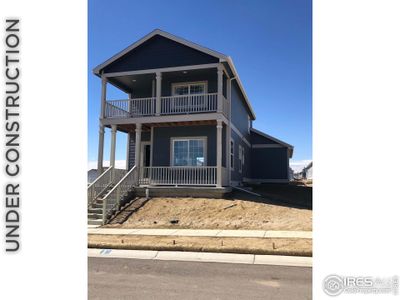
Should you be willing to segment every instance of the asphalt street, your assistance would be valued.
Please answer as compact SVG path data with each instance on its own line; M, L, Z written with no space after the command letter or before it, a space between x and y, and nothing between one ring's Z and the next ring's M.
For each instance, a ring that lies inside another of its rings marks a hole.
M89 299L208 299L261 299L265 300L272 299L294 299L299 300L312 298L312 268L280 266L199 262L171 261L117 258L106 258L88 257L88 263Z

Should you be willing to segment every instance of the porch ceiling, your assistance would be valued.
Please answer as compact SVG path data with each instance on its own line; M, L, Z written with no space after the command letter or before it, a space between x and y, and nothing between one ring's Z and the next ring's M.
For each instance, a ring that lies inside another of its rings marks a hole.
M188 126L209 125L216 125L218 121L214 120L204 120L200 121L194 121L176 122L154 123L143 123L142 126L142 131L150 131L152 126L153 127L167 127L184 126ZM136 128L136 124L121 124L117 125L117 130L120 131L127 133L134 133ZM111 127L109 126L105 126L109 128Z
M115 86L123 91L127 93L135 93L135 91L145 91L151 94L152 82L155 78L155 73L149 73L147 74L128 75L113 77L108 77L108 81ZM216 68L210 68L206 69L199 69L183 71L166 72L162 73L162 79L164 80L171 81L172 79L176 82L194 81L194 78L210 78L210 76L216 76Z

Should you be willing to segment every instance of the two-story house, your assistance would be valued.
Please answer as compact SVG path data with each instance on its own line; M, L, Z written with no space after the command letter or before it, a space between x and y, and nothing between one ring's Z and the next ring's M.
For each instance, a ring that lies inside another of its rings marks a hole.
M102 217L104 223L107 218L107 213L118 207L121 200L132 188L151 187L174 189L194 187L196 191L207 188L225 192L229 191L231 186L239 185L245 182L287 182L289 174L289 159L294 151L292 146L252 128L252 122L255 118L255 114L233 63L230 57L157 29L101 64L94 69L94 74L101 79L102 84L98 158L98 178L89 187L88 198L89 208L95 217ZM116 131L127 132L126 170L115 169ZM103 167L104 129L111 128L110 166L106 171ZM126 100L108 100L107 95L107 84L111 84L127 94Z

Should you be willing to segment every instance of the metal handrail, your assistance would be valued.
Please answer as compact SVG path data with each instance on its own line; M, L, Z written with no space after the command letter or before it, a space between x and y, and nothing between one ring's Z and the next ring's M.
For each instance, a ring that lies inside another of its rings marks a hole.
M113 167L111 166L105 171L88 186L88 191L87 195L88 199L88 205L92 204L91 203L101 192L105 188L112 182L112 171Z
M131 189L135 182L135 176L136 166L135 164L122 178L110 191L103 199L103 207L102 211L103 215L103 224L105 224L107 219L107 215L111 212L116 208L120 209L121 203L121 197L123 196Z

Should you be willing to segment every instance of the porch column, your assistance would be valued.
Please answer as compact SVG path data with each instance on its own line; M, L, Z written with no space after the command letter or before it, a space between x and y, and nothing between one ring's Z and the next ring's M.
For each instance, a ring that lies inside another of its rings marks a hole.
M222 122L221 120L217 120L217 127L216 125L217 131L217 152L216 156L217 174L217 187L221 187L222 185L222 129L223 127Z
M142 124L138 123L136 124L135 135L135 163L136 167L135 178L135 182L137 186L139 183L139 177L138 177L140 169L140 159L141 139Z
M107 82L106 78L102 78L102 82L101 97L101 111L100 118L105 118L105 114L106 100L106 96Z
M232 173L230 161L231 155L231 138L232 134L231 127L231 107L232 99L231 101L232 81L233 81L235 77L234 77L227 80L227 90L228 110L228 123L226 127L227 131L226 133L227 145L226 149L227 161L226 167L227 169L227 174L228 178L227 181L229 187L231 184L231 177Z
M156 115L159 116L161 112L161 88L162 78L162 74L161 72L157 72L156 75Z
M104 143L104 126L101 124L100 123L99 130L99 138L98 153L98 157L97 172L97 176L99 176L102 174L103 170L103 161Z
M128 133L127 136L127 143L126 158L126 170L129 170L129 159L130 143L131 133Z
M217 83L218 87L217 92L217 110L218 112L222 112L223 110L223 73L222 67L220 64L218 67L217 76L218 74Z
M111 143L110 160L110 166L115 167L115 159L116 141L116 135L117 127L116 125L112 125L111 132Z

